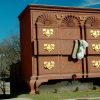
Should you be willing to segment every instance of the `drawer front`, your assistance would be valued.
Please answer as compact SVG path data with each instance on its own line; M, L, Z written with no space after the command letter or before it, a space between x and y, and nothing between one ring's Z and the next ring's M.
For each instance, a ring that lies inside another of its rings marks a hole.
M61 65L61 74L72 74L70 75L77 74L75 75L79 74L82 74L82 60L74 61L70 61L69 57L65 56L67 57L61 57L61 61L60 59Z
M60 61L58 56L55 56L51 57L53 56L49 57L51 56L47 56L45 57L38 57L38 60L35 60L33 61L38 61L38 69L39 75L52 74L60 74ZM37 63L35 62L34 64L36 65L34 65L36 69L37 66ZM37 59L36 57L35 59Z
M61 37L59 35L61 34L58 34L58 28L57 27L53 27L49 26L47 27L38 27L36 33L37 39L57 39Z
M80 39L80 38L82 34L81 35L80 30L77 26L76 28L74 27L75 28L72 27L68 28L70 27L66 27L64 28L59 28L59 34L61 34L61 39Z
M90 56L87 58L88 62L88 77L100 77L100 56Z
M100 29L86 29L86 39L100 39Z
M38 27L36 33L38 39L80 39L80 38L82 34L80 33L80 29L76 28L78 27L74 28L71 28L73 27L67 28L68 27L64 28L50 27Z
M61 44L61 48L60 46L61 50L61 54L64 55L71 55L73 50L74 44L74 40L61 40L60 42Z
M74 41L72 40L39 40L38 43L36 42L35 40L34 43L34 55L37 55L37 52L38 52L38 55L67 55L71 55L73 49L74 43ZM38 48L37 48L37 44L38 44L38 46ZM39 50L37 51L37 50L38 49Z
M39 40L38 43L36 41L34 41L34 53L36 55L38 54L38 55L57 55L57 54L60 54L61 51L60 45L61 45L59 40ZM37 44L39 44L37 45ZM38 46L38 48L37 47ZM38 50L37 49L38 49ZM38 52L38 53L37 52Z
M88 54L100 54L100 40L87 40L87 41L89 45L88 50Z

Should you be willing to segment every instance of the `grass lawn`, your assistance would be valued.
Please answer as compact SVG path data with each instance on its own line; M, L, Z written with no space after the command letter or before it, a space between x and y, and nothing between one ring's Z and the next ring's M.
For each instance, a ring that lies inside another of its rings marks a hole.
M72 98L76 98L89 97L100 97L100 89L96 89L98 90L89 90L85 91L87 90L81 91L77 91L75 92L71 91L67 92L69 91L61 92L56 92L58 93L50 92L44 92L43 94L43 92L39 94L34 95L24 94L17 96L20 97L24 98L22 97L27 98L31 98L33 100L60 100Z

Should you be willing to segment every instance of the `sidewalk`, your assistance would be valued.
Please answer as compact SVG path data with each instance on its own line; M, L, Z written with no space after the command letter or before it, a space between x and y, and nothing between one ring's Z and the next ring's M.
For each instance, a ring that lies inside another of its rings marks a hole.
M14 98L10 99L1 99L4 100L32 100L34 99L24 98Z
M70 99L61 99L64 100L100 100L100 97L92 97L90 98L82 98ZM32 100L34 99L24 98L14 98L10 99L1 99L4 100Z

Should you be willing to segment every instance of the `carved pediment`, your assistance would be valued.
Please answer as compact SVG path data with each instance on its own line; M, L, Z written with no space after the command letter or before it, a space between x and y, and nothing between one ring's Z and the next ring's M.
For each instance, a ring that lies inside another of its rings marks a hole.
M48 14L43 14L39 16L38 15L36 22L37 25L48 26L57 25L56 17L52 15Z

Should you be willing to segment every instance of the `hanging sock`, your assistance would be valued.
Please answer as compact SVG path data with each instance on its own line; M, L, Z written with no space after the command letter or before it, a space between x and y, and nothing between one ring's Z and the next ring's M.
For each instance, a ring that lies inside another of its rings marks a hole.
M77 59L81 59L84 58L86 47L88 47L88 43L84 40L79 40L79 46L77 54Z
M79 45L78 42L78 40L73 41L75 42L74 45L73 53L72 54L72 58L74 59L78 58L77 57L78 45Z

